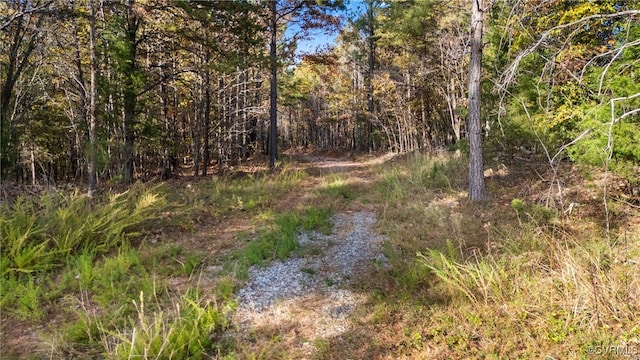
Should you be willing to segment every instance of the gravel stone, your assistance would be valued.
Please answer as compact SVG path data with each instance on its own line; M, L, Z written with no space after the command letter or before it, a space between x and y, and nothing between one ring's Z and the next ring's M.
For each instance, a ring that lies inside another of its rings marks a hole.
M296 322L300 339L335 336L348 330L350 325L348 317L357 306L366 300L365 296L349 290L347 286L365 271L371 269L375 262L385 263L386 259L381 252L383 237L373 231L373 227L376 222L376 215L371 212L349 212L335 215L332 219L334 225L332 233L327 235L316 232L301 233L298 239L303 257L293 257L283 261L277 261L265 267L254 266L249 269L249 280L237 293L238 308L236 314L236 319L241 331L255 327L270 326L276 327L282 323ZM300 347L310 351L312 346L308 342L299 340Z

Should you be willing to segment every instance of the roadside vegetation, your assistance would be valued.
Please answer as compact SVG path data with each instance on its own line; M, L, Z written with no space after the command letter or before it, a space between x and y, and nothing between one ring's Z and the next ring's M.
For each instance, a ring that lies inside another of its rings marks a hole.
M468 203L464 191L462 163L459 159L415 156L386 172L377 189L377 199L383 206L380 228L389 237L387 254L392 260L393 268L367 284L373 294L371 304L374 316L369 316L363 326L378 331L389 328L402 335L395 338L392 348L410 358L589 358L595 354L604 358L633 351L640 346L640 329L637 316L640 282L637 277L639 252L637 208L612 193L607 199L612 227L606 233L601 172L594 168L581 168L564 163L556 174L545 162L495 163L487 182L491 200L481 205Z
M3 357L50 358L102 357L116 359L144 358L201 359L235 354L232 339L223 335L233 326L230 322L234 307L233 292L245 278L248 267L284 258L297 249L296 235L300 230L330 230L330 209L315 207L294 208L275 213L272 205L306 178L305 172L285 168L279 174L268 177L250 175L235 179L217 177L190 183L163 184L148 188L140 183L124 193L106 195L93 201L83 194L46 193L40 196L20 197L9 203L3 203L0 217L2 246L2 295L0 302L3 319ZM214 259L203 249L185 248L174 237L183 233L195 235L206 222L218 222L223 229L228 224L223 220L249 212L256 229L250 234L239 234L239 239L227 255ZM16 328L35 333L36 343L15 343ZM215 281L202 281L207 265L214 269Z
M0 216L2 247L2 356L32 359L100 358L117 359L181 359L290 357L289 349L279 346L279 339L258 339L249 347L234 337L234 293L246 280L249 266L262 266L298 253L297 233L313 229L329 233L331 213L365 206L378 212L378 230L386 236L385 251L390 267L380 267L356 285L370 297L367 305L354 313L352 329L336 338L315 340L317 358L513 358L524 357L582 358L614 349L621 352L639 346L637 261L639 257L637 208L610 192L608 199L610 229L606 231L602 183L597 171L564 164L556 170L533 158L528 163L495 161L487 174L488 202L474 205L466 200L466 156L413 154L393 157L391 161L356 171L324 172L313 176L293 160L281 165L281 171L272 175L240 173L196 179L189 178L155 185L137 184L124 193L107 194L91 202L83 193L49 193L3 202ZM16 334L32 333L18 342Z

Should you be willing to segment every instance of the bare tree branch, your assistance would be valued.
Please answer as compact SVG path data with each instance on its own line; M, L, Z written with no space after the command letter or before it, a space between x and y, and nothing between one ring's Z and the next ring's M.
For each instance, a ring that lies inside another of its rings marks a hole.
M2 31L11 25L14 21L27 15L32 13L36 13L42 11L51 5L55 1L51 0L39 5L30 8L22 9L9 16L0 20L3 20L0 24L0 31Z
M609 14L597 14L585 17L572 22L556 26L543 32L535 43L526 49L519 53L504 73L498 83L499 88L504 90L513 80L515 76L520 63L526 56L536 51L550 36L553 32L585 23L597 19L606 19L619 17L640 15L640 10L627 10Z

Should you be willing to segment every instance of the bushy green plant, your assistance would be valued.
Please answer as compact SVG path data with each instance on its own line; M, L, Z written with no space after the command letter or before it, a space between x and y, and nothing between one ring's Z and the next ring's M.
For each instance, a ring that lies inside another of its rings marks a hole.
M195 273L202 264L205 258L204 254L188 253L186 257L185 261L181 263L182 267L182 272L186 275L191 275Z
M169 309L150 312L147 308L144 295L141 291L138 300L134 301L136 313L130 328L111 331L103 329L103 333L108 354L110 358L121 359L205 359L217 353L226 351L224 343L220 341L220 334L230 326L229 314L233 309L233 305L222 305L193 296L198 293L187 292Z
M96 267L93 284L90 288L94 294L94 298L97 303L104 307L108 307L115 303L121 303L130 304L130 299L134 298L140 292L153 293L156 286L155 281L147 272L142 263L140 255L138 251L125 244L118 252L116 256L105 257Z
M42 320L46 314L46 310L43 304L45 288L32 277L27 278L20 280L13 277L3 278L1 295L0 296L0 307L15 318L28 321L35 322Z
M316 230L326 235L330 233L332 229L333 225L331 218L333 211L329 208L324 208L310 207L305 210L303 217L301 218L302 228L307 231Z
M546 225L550 223L554 219L556 215L556 211L553 209L545 206L534 204L528 204L524 201L518 198L514 198L511 202L511 206L515 211L517 215L520 220L532 221L534 223L538 225Z
M17 318L34 321L42 320L49 311L52 303L68 292L91 294L92 299L111 311L113 305L132 297L128 293L151 289L155 285L141 264L138 252L128 245L130 237L142 229L142 224L155 219L163 205L161 199L150 190L135 186L127 192L111 196L107 199L90 201L85 195L74 194L68 195L50 193L37 197L21 198L11 205L3 204L0 214L0 246L2 250L0 261L0 286L2 290L0 297L0 310ZM117 249L115 257L107 255Z
M0 268L2 277L10 275L28 274L37 271L44 271L51 268L55 250L50 248L46 234L46 227L39 222L38 207L35 201L20 197L12 207L5 204L0 204L0 246L3 255L0 261Z
M64 265L68 257L81 251L88 250L98 253L105 253L120 245L127 236L134 235L137 226L158 216L158 209L162 203L161 199L151 191L134 188L128 192L112 196L104 203L92 204L86 196L75 194L64 196L57 194L47 194L37 198L21 198L11 207L3 204L0 216L0 245L3 250L2 273L27 274L36 271L45 271L57 266Z
M430 168L425 169L421 175L421 181L425 187L432 189L445 189L443 190L451 189L451 182L446 172L446 168L441 164L437 162L433 162Z

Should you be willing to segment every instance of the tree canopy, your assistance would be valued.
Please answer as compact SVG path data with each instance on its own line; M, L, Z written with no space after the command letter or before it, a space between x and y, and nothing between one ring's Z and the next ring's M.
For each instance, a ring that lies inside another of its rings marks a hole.
M186 167L198 176L215 164L234 164L260 153L271 154L271 167L277 157L277 143L284 147L340 148L349 150L406 152L456 149L466 153L469 148L469 71L471 48L471 9L466 1L365 1L361 2L284 0L266 2L161 0L78 1L41 0L35 1L6 1L0 4L0 101L2 177L28 183L85 182L95 173L98 184L171 176ZM567 1L524 1L485 2L482 52L480 131L487 148L515 157L520 150L541 150L553 162L561 158L608 166L636 183L640 158L638 108L640 104L637 55L640 42L638 1L568 2ZM296 58L296 43L308 36L307 30L328 27L341 31L334 45L318 53Z

